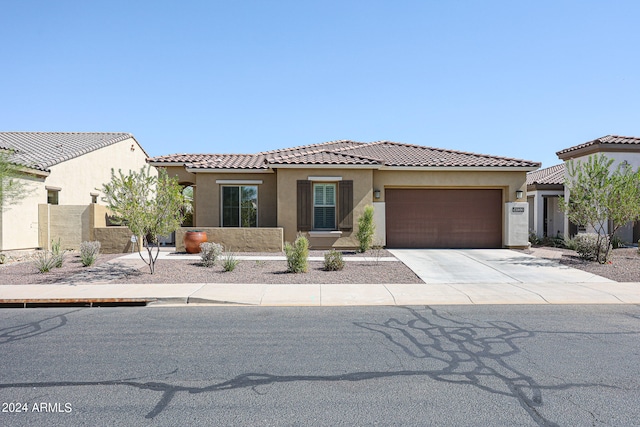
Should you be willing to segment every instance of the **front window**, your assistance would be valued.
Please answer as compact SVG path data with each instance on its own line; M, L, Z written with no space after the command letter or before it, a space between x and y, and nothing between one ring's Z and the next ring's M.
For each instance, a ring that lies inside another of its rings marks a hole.
M314 222L313 229L336 229L336 184L320 183L322 184L314 184L314 211L313 216Z
M59 191L57 190L47 190L47 203L53 205L58 205L59 203Z
M257 227L257 202L258 186L224 186L222 189L222 227Z

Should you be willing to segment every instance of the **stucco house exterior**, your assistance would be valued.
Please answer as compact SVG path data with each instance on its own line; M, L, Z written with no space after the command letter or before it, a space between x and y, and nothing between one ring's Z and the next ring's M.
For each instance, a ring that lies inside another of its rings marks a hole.
M527 173L527 199L529 206L529 230L535 234L538 238L548 237L565 236L565 217L559 206L559 199L564 196L565 163Z
M239 236L245 242L263 238L262 232L281 229L283 241L293 241L299 232L308 236L312 248L332 248L343 249L356 247L357 221L366 205L374 205L377 242L388 247L470 248L492 248L526 246L528 234L526 192L526 173L540 168L537 162L384 141L368 143L342 140L250 154L174 154L148 159L152 166L166 168L170 176L178 176L181 184L194 186L194 228L207 230L217 241L240 251L247 248L232 236ZM180 249L180 235L175 243Z
M30 188L29 196L18 204L4 207L0 212L0 251L23 250L44 247L49 243L40 232L47 236L46 229L51 218L51 207L62 206L78 206L76 210L69 210L65 212L77 212L78 217L88 215L86 207L100 202L102 195L99 189L106 183L110 181L112 168L126 172L146 166L147 154L135 138L130 133L81 133L59 132L0 132L0 150L8 150L14 153L10 160L24 168L25 175L22 179ZM73 241L89 240L88 234L77 227L69 227L68 234L82 233L86 235L74 236ZM74 218L65 218L67 222ZM69 246L62 242L64 248Z
M617 168L619 164L624 164L636 171L640 166L640 137L634 137L614 135L609 135L561 150L556 153L558 157L564 163L551 167L527 173L527 199L529 203L530 215L529 228L539 237L561 235L571 237L578 233L578 226L570 223L558 206L558 197L564 197L568 199L570 195L564 184L567 173L566 163L570 161L579 161L586 162L590 156L603 154L608 158L614 160L611 168ZM640 227L636 224L630 223L618 230L616 234L626 243L637 242L640 238Z

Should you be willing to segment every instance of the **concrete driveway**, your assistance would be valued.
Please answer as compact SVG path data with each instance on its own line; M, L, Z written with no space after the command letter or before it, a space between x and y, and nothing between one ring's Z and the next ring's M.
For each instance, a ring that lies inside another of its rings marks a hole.
M565 283L610 282L614 281L586 272L565 266L554 260L539 258L519 252L506 249L395 249L389 251L417 274L426 284L515 283Z

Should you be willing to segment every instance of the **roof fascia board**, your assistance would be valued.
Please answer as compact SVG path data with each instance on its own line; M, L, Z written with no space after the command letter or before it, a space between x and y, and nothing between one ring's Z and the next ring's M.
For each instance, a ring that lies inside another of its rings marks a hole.
M531 184L527 185L527 191L546 190L556 190L560 191L564 190L564 185L560 184L545 184L533 183L535 184Z
M148 161L147 163L152 166L157 167L184 167L187 163L191 163L189 162L152 162Z
M640 145L609 144L596 144L563 153L557 155L559 159L566 161L576 157L581 157L598 153L615 152L640 153Z
M445 167L421 167L399 166L386 166L379 168L382 170L414 171L452 171L456 172L477 171L487 171L528 172L534 171L539 169L539 167L524 166L518 167L517 166L501 167L494 166L490 167L451 167L453 166Z
M379 165L354 165L332 164L271 164L271 167L275 169L281 168L284 169L379 169L382 167Z

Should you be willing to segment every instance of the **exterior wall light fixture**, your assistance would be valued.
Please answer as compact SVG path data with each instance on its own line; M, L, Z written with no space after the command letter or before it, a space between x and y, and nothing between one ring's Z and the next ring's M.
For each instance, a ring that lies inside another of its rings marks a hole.
M374 198L376 199L380 199L381 194L380 190L374 190Z
M517 199L521 199L523 196L523 191L521 190L516 190L516 197Z

